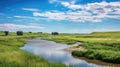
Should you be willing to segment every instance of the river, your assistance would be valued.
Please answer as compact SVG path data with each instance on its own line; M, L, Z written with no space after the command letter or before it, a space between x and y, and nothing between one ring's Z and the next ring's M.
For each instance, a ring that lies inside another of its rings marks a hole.
M43 57L50 62L59 62L69 66L78 67L115 67L120 66L116 64L112 64L99 61L95 60L90 60L82 58L77 58L72 56L71 54L72 53L64 50L65 48L69 48L73 46L65 44L61 44L51 41L44 40L38 39L33 39L31 40L27 40L25 46L20 48L22 49L35 54L39 56L42 56Z

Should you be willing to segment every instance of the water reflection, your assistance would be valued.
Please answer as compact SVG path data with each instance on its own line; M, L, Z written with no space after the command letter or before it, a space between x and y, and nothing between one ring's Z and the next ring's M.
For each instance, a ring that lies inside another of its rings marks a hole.
M70 52L65 51L62 49L68 48L73 46L60 44L50 41L42 40L38 39L34 39L32 40L28 40L25 46L20 49L22 49L26 50L35 54L43 57L49 61L52 62L59 62L63 63L67 65L71 65L75 67L104 67L101 65L95 64L86 62L85 60L78 59L73 57ZM109 66L103 66L106 67L111 67Z

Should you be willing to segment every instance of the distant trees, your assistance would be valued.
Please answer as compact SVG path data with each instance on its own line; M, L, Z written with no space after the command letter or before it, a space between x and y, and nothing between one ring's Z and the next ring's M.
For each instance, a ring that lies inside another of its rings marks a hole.
M41 32L37 32L41 34L43 33Z
M6 37L9 33L9 31L4 31Z
M52 32L52 35L59 35L59 33L57 32Z
M31 33L33 32L29 32L27 33Z
M20 36L21 35L23 35L23 31L17 31L16 34Z

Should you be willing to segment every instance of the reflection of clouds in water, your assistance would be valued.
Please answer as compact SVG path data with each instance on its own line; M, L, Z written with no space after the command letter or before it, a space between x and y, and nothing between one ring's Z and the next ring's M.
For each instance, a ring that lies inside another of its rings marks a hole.
M63 62L63 61L68 59L69 57L69 53L61 50L62 51L56 50L49 50L51 49L43 50L35 49L34 52L37 56L38 55L42 56L46 58L50 61L54 61L52 62L56 61Z
M102 67L102 66L90 63L87 63L86 61L72 57L71 55L72 54L66 51L61 50L67 48L71 47L72 46L58 44L54 42L50 41L40 40L29 40L25 46L20 49L22 49L26 50L35 54L43 57L48 60L52 62L61 62L67 65L73 65L75 67Z
M50 49L53 50L51 49L57 50L64 49L69 47L73 47L69 45L67 45L59 44L52 41L41 40L37 40L35 39L33 40L28 40L26 45L30 46L30 45L34 47L36 47L34 46L46 49Z

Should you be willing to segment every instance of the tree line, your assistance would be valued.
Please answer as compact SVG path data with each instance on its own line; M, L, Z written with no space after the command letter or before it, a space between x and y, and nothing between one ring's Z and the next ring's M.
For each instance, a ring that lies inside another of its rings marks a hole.
M17 30L16 35L21 36L23 35L23 31L18 31ZM5 36L8 36L9 35L9 31L3 31ZM51 35L59 35L59 33L57 32L52 32ZM43 33L41 32L37 32L41 34ZM33 32L29 32L27 33L31 33Z
M18 36L23 35L23 31L17 31L16 33ZM9 33L9 31L4 31L5 36L7 36Z

